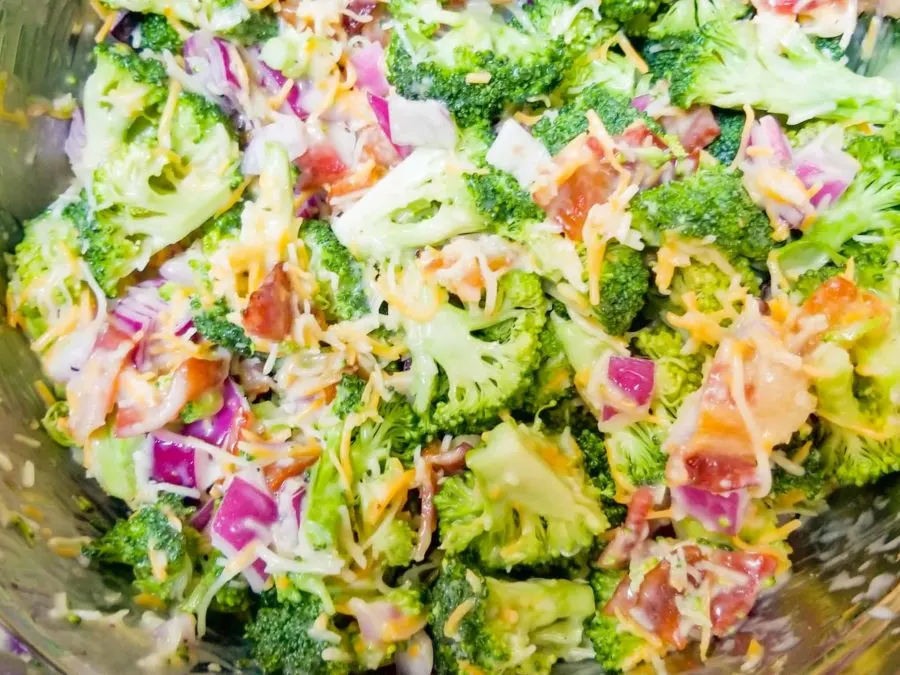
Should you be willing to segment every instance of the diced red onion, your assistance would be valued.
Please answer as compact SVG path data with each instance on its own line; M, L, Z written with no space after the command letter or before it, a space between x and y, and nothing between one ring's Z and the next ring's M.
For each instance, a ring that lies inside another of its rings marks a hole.
M194 448L186 444L174 434L152 435L150 476L155 481L192 488L196 488L198 483L195 463L197 452Z
M164 282L160 279L143 282L131 288L125 296L114 305L111 320L121 331L133 336L140 332L148 332L151 328L159 314L167 305L159 295L159 288Z
M457 141L457 129L445 104L436 100L413 101L397 96L393 96L388 99L388 104L392 142L401 145L447 148L453 148Z
M420 631L410 639L405 650L398 652L395 657L395 663L398 675L430 675L433 669L433 643L425 631Z
M792 158L792 150L789 142L778 122L773 116L768 115L760 118L752 127L749 140L749 147L766 147L771 149L773 158L779 163L784 164L790 163Z
M180 323L176 328L174 333L178 338L184 335L194 328L193 320L191 318L187 318Z
M139 20L141 15L135 12L121 10L116 13L109 31L109 35L116 40L137 49L135 37L136 30L139 25Z
M201 531L206 528L210 521L215 509L215 500L209 499L206 503L191 516L189 523L192 527L198 531Z
M217 37L207 31L196 31L184 42L183 51L187 72L195 77L201 83L206 94L215 98L233 113L240 108L239 94L242 87L234 65L240 58L234 46L226 40Z
M242 393L233 380L227 378L223 386L223 404L220 410L210 417L190 423L183 428L182 433L187 436L194 437L228 451L233 449L239 438L239 434L249 407Z
M64 150L68 158L73 171L77 173L79 167L82 161L87 139L86 137L85 122L83 109L79 106L74 111L70 122L69 131L64 146Z
M291 161L296 159L304 154L308 148L308 141L305 127L300 119L292 115L283 115L275 114L275 121L253 132L250 143L246 149L242 163L242 173L246 176L257 176L262 172L264 161L266 144L274 143L283 148Z
M631 100L631 106L640 111L644 112L650 104L652 100L651 96L648 94L645 94L635 97Z
M260 53L258 48L246 50L258 83L272 95L279 94L288 80L281 72L267 65L260 57ZM285 100L285 105L280 109L284 112L291 112L304 121L309 115L309 111L303 106L303 84L294 82Z
M681 486L671 488L673 511L676 518L690 516L696 519L708 530L732 535L736 535L741 529L749 502L749 495L745 489L721 493L713 493L703 489L691 486Z
M228 558L233 558L242 550L254 541L266 546L271 540L271 528L278 520L278 510L276 501L265 487L248 474L235 476L228 487L212 522L212 544ZM252 589L258 593L263 587L268 577L264 561L258 559L243 572Z
M820 188L810 199L813 206L820 210L835 202L846 190L855 177L859 169L859 164L855 158L843 151L843 130L836 125L828 128L794 153L794 169L797 176L808 189L816 186Z
M362 638L368 643L380 643L385 629L391 622L401 617L402 613L396 605L386 600L379 600L368 602L358 597L350 599L347 604L350 611L357 621Z
M652 395L654 384L655 365L652 360L629 357L614 356L609 359L608 370L608 376L611 382L624 394L639 406L644 406L649 404Z
M487 163L500 170L512 174L523 188L528 189L539 178L542 168L551 163L551 157L545 145L533 136L515 120L509 118L500 125L497 136L486 154Z
M43 359L43 365L48 375L56 381L66 383L75 377L81 370L91 355L98 336L101 325L96 321L80 328L76 331L65 335L55 342Z
M380 43L370 42L352 53L350 60L357 72L357 83L361 88L374 95L384 97L389 93L390 87L385 74L386 70L384 50Z
M370 93L367 95L368 101L379 126L400 157L404 158L412 152L412 147L399 145L394 142L391 130L391 120L389 106L387 99Z
M276 551L292 552L298 544L302 508L306 493L306 484L302 479L292 478L285 481L277 495L277 500L279 516L278 521L272 528L273 536L273 543Z

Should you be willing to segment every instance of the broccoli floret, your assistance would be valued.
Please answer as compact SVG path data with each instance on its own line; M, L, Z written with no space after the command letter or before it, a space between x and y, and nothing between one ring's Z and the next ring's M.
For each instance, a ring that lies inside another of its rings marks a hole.
M145 441L144 437L133 437L119 438L109 426L90 435L86 449L91 458L90 476L96 480L106 493L123 500L130 501L137 495L138 486L135 468L135 455L140 449Z
M730 166L740 148L746 116L742 111L736 111L721 109L714 109L713 113L720 130L720 135L707 146L706 151L725 166Z
M498 16L445 10L434 0L419 3L391 2L391 8L399 25L393 31L386 55L387 77L402 96L412 99L437 99L445 102L460 126L468 126L483 120L496 120L508 105L523 105L554 90L561 81L569 61L562 38L553 38L539 30L530 30L505 22ZM486 83L471 83L468 79L472 73L487 73Z
M592 48L602 43L615 34L619 27L617 23L596 11L583 3L574 16L572 14L578 0L530 0L523 4L527 19L535 30L555 38L560 38L565 46L567 56L577 60ZM520 25L518 17L513 17L513 23Z
M438 675L462 675L475 669L491 673L530 673L536 675L549 673L553 665L580 645L584 633L583 624L594 612L594 599L590 586L582 582L551 579L533 579L525 581L510 581L486 576L453 558L444 558L438 579L431 591L432 606L429 621L435 641L435 669ZM461 614L459 610L464 602L468 610Z
M840 250L854 237L863 234L895 236L900 227L900 144L890 138L890 128L886 128L882 135L858 136L849 143L846 151L858 160L861 167L845 193L832 205L825 209L803 236L779 250L777 254L780 266L789 278L795 278L810 270L817 270L830 262L841 263L846 259Z
M99 284L109 295L115 295L120 281L136 270L143 269L153 254L182 239L202 225L228 203L239 176L237 169L240 153L229 122L219 107L197 95L184 93L179 96L170 127L150 126L138 136L111 150L109 157L94 170L92 185L94 208L91 219L79 231L85 258ZM159 142L161 136L166 136L172 148L166 149Z
M522 189L511 174L486 166L486 170L468 174L466 180L476 208L482 216L498 228L514 230L521 222L542 221L545 217L543 210L532 200L531 195Z
M407 346L412 358L410 392L415 412L427 418L428 429L437 432L470 432L491 422L529 383L529 376L539 362L539 336L546 320L546 305L539 277L529 273L514 271L503 276L499 283L496 310L490 315L476 313L445 303L429 321L419 322L409 319L403 321Z
M533 128L533 134L546 145L551 154L555 155L567 145L572 139L588 130L587 111L594 110L609 133L614 136L621 134L632 124L638 121L642 122L652 131L661 132L659 125L650 117L633 107L628 96L613 92L599 83L585 89L570 102L563 106L557 115L544 115Z
M82 201L70 202L64 197L39 216L25 223L23 239L16 248L10 267L8 294L10 318L25 331L30 340L38 339L59 320L69 318L59 308L73 302L78 303L85 284L85 275L77 263L80 253L77 229L87 205Z
M445 480L435 498L438 513L442 548L451 553L467 552L488 568L508 570L518 565L549 565L571 559L591 548L595 537L608 527L608 521L598 503L599 494L589 481L582 468L580 455L567 454L571 446L564 449L553 440L523 425L505 421L485 435L483 444L468 453L466 460L468 472Z
M316 276L317 287L314 299L316 306L324 312L327 321L332 322L346 321L358 318L370 312L362 281L362 269L333 233L329 224L324 221L312 220L304 222L300 230L300 236L310 256L310 269Z
M221 614L232 614L242 616L247 616L253 603L253 594L243 577L239 576L231 580L223 587L217 591L209 605L209 611ZM225 563L218 551L212 551L203 558L198 571L199 575L188 597L178 608L182 611L197 615L208 592L223 573L222 567Z
M366 386L366 381L362 378L358 376L344 374L341 378L337 385L335 397L332 406L332 413L342 420L345 419L348 415L361 409L362 405L362 396Z
M871 438L841 426L825 423L818 447L824 459L825 474L834 479L839 486L857 485L861 486L874 482L883 476L900 471L900 437L892 437L882 440Z
M225 300L221 298L208 308L203 308L199 300L195 298L192 300L193 324L198 333L209 341L225 348L235 354L246 357L252 356L254 352L252 342L242 327L232 322L228 318L230 311Z
M772 486L770 494L776 497L799 489L809 501L813 501L826 497L830 489L830 482L826 476L826 468L824 458L819 448L815 447L816 435L816 428L810 424L805 424L801 429L795 432L790 442L776 448L790 458L795 457L801 450L805 456L801 464L803 471L802 475L797 475L777 466L773 466L772 473Z
M295 591L293 602L275 603L260 608L253 620L248 623L245 629L245 636L251 644L253 657L264 673L277 673L283 675L345 675L354 670L354 664L350 658L349 641L334 629L329 620L320 621L320 616L325 615L321 600L315 595L302 591ZM322 655L324 649L343 650L347 655L347 660L325 660ZM342 640L336 644L320 637L325 628ZM323 622L324 628L319 631L313 631L313 626ZM311 635L312 630L318 637Z
M635 665L640 659L638 653L647 644L643 639L623 629L614 617L606 614L605 607L615 592L625 573L616 571L598 570L591 575L590 584L594 594L597 610L584 631L594 647L595 657L606 673L619 673Z
M141 592L165 602L182 598L192 576L200 535L190 527L173 525L173 519L182 519L191 514L174 495L165 495L155 504L141 506L125 520L119 520L107 533L83 547L83 553L88 559L97 563L129 566L132 570L135 587ZM160 562L164 557L165 563L164 571L160 569Z
M77 447L77 444L71 436L68 426L69 406L66 401L58 401L50 406L42 418L41 423L43 427L52 440L64 447Z
M752 201L742 185L740 177L720 167L710 167L699 171L685 180L673 182L639 193L632 202L633 223L646 241L655 246L660 244L665 234L670 232L689 239L710 239L731 259L744 258L753 265L764 268L769 252L773 248L772 229L767 217Z
M270 10L266 9L261 11L250 11L250 16L233 27L221 31L221 35L247 47L257 45L277 36L279 31L279 24L277 15ZM218 0L226 10L230 6L237 6L233 0Z
M753 21L718 21L702 26L699 30L668 37L646 47L645 54L655 76L669 81L669 91L672 102L682 108L688 108L698 102L726 108L739 108L746 105L773 113L787 115L790 125L815 117L840 121L866 121L883 124L893 118L896 101L896 88L887 80L860 76L820 52L795 23L785 30L777 41L763 34L759 18Z
M203 254L208 257L218 250L223 241L234 237L240 232L242 225L242 218L245 202L241 201L223 213L208 220L199 231L200 247Z
M632 487L659 484L663 482L667 458L661 447L667 431L657 425L646 423L634 423L622 429L613 431L606 436L607 454L618 475L629 481Z
M644 306L650 285L650 274L640 252L622 244L613 244L607 248L600 277L600 301L592 310L608 333L612 335L622 335L627 331Z
M167 97L167 77L164 65L155 59L142 59L127 46L102 44L95 49L96 67L86 82L84 92L84 110L86 143L80 166L76 167L76 172L89 171L104 161L112 151L118 148L130 137L150 121L157 118Z
M596 422L589 427L582 429L575 437L583 456L584 469L601 495L601 505L611 527L615 527L623 523L627 513L627 507L615 500L618 491L610 470L609 461L604 438L596 428Z
M859 242L852 240L841 248L840 256L848 261L852 259L854 263L853 268L855 280L860 287L876 291L889 298L898 298L897 285L900 280L897 261L893 260L894 245L890 237L880 242ZM799 276L791 285L790 291L793 298L799 302L803 302L827 280L844 272L847 267L831 263L821 267L808 270Z
M182 39L164 16L152 13L140 16L138 26L132 34L131 46L138 50L148 50L159 53L166 51L176 54L180 54L183 43Z
M647 357L655 361L654 398L673 419L687 396L701 387L703 380L703 367L705 360L704 353L684 354L685 339L678 331L661 322L656 322L636 332L632 339L632 344L637 354Z
M520 395L522 400L521 407L532 414L537 414L542 410L553 406L571 394L573 387L573 374L562 345L551 323L547 321L539 337L540 363L533 377L533 386L522 391Z
M707 24L717 21L735 21L747 15L751 11L751 6L741 0L677 0L656 18L648 30L648 37L658 40L667 36L696 31Z
M224 402L224 398L222 392L218 390L212 389L203 393L196 399L188 402L181 410L179 414L180 420L185 424L190 424L196 421L206 419L214 415L222 409Z

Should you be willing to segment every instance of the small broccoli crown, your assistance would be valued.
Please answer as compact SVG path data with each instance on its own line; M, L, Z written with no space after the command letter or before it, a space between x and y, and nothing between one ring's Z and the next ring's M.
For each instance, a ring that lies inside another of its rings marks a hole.
M429 621L435 641L435 670L440 675L462 675L475 669L492 673L521 673L548 674L555 663L580 644L583 634L583 623L594 613L594 599L590 587L584 583L552 579L533 579L525 581L511 581L485 576L452 557L444 558L439 576L431 591L432 606Z
M661 322L656 322L636 332L632 339L632 344L637 354L653 359L656 366L655 374L654 397L670 415L674 416L687 396L701 387L703 380L703 367L705 359L703 353L684 354L685 339L678 331Z
M740 148L746 117L742 111L736 111L721 109L714 109L713 113L721 131L719 135L705 150L723 165L730 166Z
M139 21L139 27L132 42L132 47L141 50L148 50L159 53L166 51L179 55L184 41L163 15L151 13L141 15Z
M599 84L595 84L582 91L573 100L562 107L556 116L544 115L532 129L533 134L546 145L551 154L555 155L573 139L588 130L587 112L593 109L609 133L614 136L622 134L631 124L641 121L652 131L661 132L659 125L651 118L632 106L629 97L618 94Z
M800 490L809 501L817 500L826 496L830 490L830 482L826 476L826 468L825 459L819 448L815 446L816 436L816 430L811 424L806 424L794 434L790 442L777 449L789 457L795 457L799 454L803 454L802 465L803 473L799 476L780 467L773 467L772 474L772 484L771 495L777 496Z
M221 298L210 307L204 309L198 299L194 298L191 302L193 317L193 324L198 333L207 340L217 345L224 347L235 354L249 358L254 352L252 342L242 327L232 322L227 318L230 312L226 301Z
M362 398L366 385L366 381L361 377L354 375L344 374L338 383L335 396L332 407L332 411L338 418L342 420L352 413L360 410L362 406Z
M486 567L494 569L510 569L517 565L539 566L573 558L592 547L595 536L607 528L608 522L598 503L599 495L582 470L580 453L571 455L553 440L523 425L505 422L488 432L482 445L468 453L466 460L469 472L445 480L435 498L439 519L442 548L452 553L466 552Z
M542 209L532 200L531 195L522 189L511 174L491 168L485 172L471 173L466 176L466 181L478 211L497 228L514 230L523 223L543 220L545 215Z
M538 340L546 319L546 302L539 277L530 273L512 271L503 276L498 285L497 310L489 316L475 314L446 303L429 322L404 321L407 345L412 357L411 376L413 381L411 394L415 411L426 418L425 422L431 431L449 433L457 431L470 433L491 423L501 410L509 406L529 383L529 376L539 362Z
M623 523L627 513L627 507L615 500L618 490L610 472L609 461L604 438L596 428L596 419L591 416L592 424L587 428L582 429L575 437L583 456L583 462L584 470L600 493L602 507L611 527L615 527Z
M661 0L611 0L604 2L603 15L607 18L626 25L626 32L639 35L643 33L650 20L661 4Z
M667 36L693 32L707 24L716 21L734 21L741 18L749 13L752 8L740 0L676 0L663 12L655 18L647 33L649 37L658 40Z
M280 603L275 602L260 608L255 617L245 626L245 637L251 644L252 653L255 660L265 673L276 673L284 675L345 675L354 670L354 664L343 660L325 660L322 655L325 649L342 647L327 640L311 636L311 629L325 612L321 600L313 594L298 590L294 595L295 601ZM339 636L331 627L330 632Z
M42 426L53 441L64 447L77 447L77 444L71 436L68 426L69 406L66 401L58 401L50 406L42 418L41 421Z
M900 437L894 437L881 440L867 437L849 429L834 424L823 423L821 437L817 445L824 459L825 475L833 479L838 486L862 486L873 482L886 475L900 470Z
M585 631L594 648L595 658L603 668L604 672L617 673L627 669L636 662L633 655L646 644L644 640L622 629L615 617L605 614L605 608L626 573L606 570L597 570L590 576L590 584L594 593L597 609Z
M485 120L496 120L508 105L524 105L534 98L552 92L561 81L568 61L562 40L545 37L540 32L530 33L493 19L483 20L468 13L442 11L442 19L449 27L438 37L433 38L435 25L426 25L417 18L399 18L403 26L392 35L386 54L387 77L402 96L412 99L437 99L445 102L457 122L464 127ZM470 83L467 78L473 73L488 73L490 78L484 83Z
M575 16L570 16L574 6L578 3L573 0L531 0L523 5L528 18L534 29L556 38L561 38L568 55L576 59L583 56L585 52L612 36L619 28L616 22L598 14L589 6L582 6ZM518 21L514 16L513 21L518 25ZM563 16L567 20L560 20Z
M162 63L154 59L143 59L132 50L120 43L102 43L95 47L94 53L99 68L103 66L111 67L136 82L154 87L151 102L160 103L165 100L166 92L164 88L168 82L168 78L165 67Z
M742 257L755 266L764 266L768 256L774 245L770 223L763 212L753 203L743 186L739 176L720 167L710 167L699 171L685 180L673 182L639 193L632 202L633 224L651 245L657 245L668 231L690 239L709 239L732 260Z
M83 548L83 554L90 560L102 564L125 565L132 569L135 587L141 592L155 597L164 602L181 598L191 578L193 570L193 559L196 555L199 534L187 526L175 527L171 519L182 519L191 514L174 495L165 495L154 504L141 506L127 519L118 521L109 531ZM165 574L159 572L157 558L165 556Z
M551 323L547 322L541 332L539 338L540 361L533 377L534 384L520 393L521 405L514 406L536 415L541 410L551 407L573 394L573 373L561 343Z
M645 423L636 423L610 433L606 438L607 453L617 475L625 477L633 487L645 485L656 485L663 482L668 455L662 450L662 442L665 436L665 430L657 425Z
M695 262L683 268L679 268L673 276L670 295L667 302L668 306L681 312L685 309L682 299L686 293L692 293L698 309L703 313L715 312L722 308L721 296L728 290L732 283L732 277L716 265ZM741 285L754 295L760 295L760 279L749 265L745 258L735 258L734 263L735 270L739 276Z
M300 231L300 236L310 255L310 267L316 276L317 288L314 300L317 307L324 312L326 319L330 322L348 321L368 314L369 306L362 282L362 269L352 256L347 248L340 243L327 221L304 221Z
M251 46L260 44L278 35L279 25L277 15L268 9L260 11L251 11L250 16L232 28L223 31L222 35L244 46ZM236 4L226 0L222 3L227 6Z
M244 617L248 615L254 600L249 586L243 578L238 576L217 591L209 605L209 611L221 614L232 614ZM199 577L185 601L180 604L179 610L196 615L202 606L208 592L223 573L223 567L225 562L217 551L213 551L204 557L200 564Z
M79 237L84 248L82 255L97 282L106 294L112 297L118 295L120 282L133 272L134 268L132 263L140 254L140 246L132 240L122 236L119 228L105 214L98 214L96 218L88 219L78 224Z
M600 303L593 307L593 311L607 332L612 335L622 335L627 331L644 306L650 286L650 273L640 252L622 244L613 244L607 248L600 277Z
M775 46L760 37L756 22L723 20L708 23L697 30L667 37L659 42L649 44L644 53L655 77L668 80L671 101L680 107L687 108L696 103L704 103L726 108L738 108L744 105L789 116L789 121L799 122L811 117L841 121L851 120L884 123L893 118L897 92L893 84L883 79L858 75L819 51L800 30L790 30Z
M204 256L209 257L218 250L224 240L235 237L240 231L242 224L242 216L246 202L241 201L223 213L208 220L199 231L200 246Z

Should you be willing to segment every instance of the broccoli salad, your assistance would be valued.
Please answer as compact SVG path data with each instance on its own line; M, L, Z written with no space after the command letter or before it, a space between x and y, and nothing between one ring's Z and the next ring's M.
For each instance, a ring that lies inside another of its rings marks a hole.
M170 617L187 644L213 630L235 634L264 673L356 673L393 665L404 675L546 674L559 661L597 660L604 672L627 671L645 662L662 671L667 653L692 648L705 660L792 568L789 535L839 487L866 485L900 468L900 119L897 115L900 49L875 51L875 37L899 30L890 16L859 16L850 0L321 0L98 0L98 43L66 146L74 175L72 186L26 227L9 264L8 320L26 334L50 382L44 427L129 514L80 551L92 567L127 574L139 606ZM191 660L190 651L168 638L164 661Z

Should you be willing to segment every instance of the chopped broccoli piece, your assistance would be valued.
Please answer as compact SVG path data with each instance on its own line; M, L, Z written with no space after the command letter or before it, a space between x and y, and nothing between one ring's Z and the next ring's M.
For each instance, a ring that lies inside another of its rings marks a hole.
M300 236L310 255L310 268L316 276L317 288L314 300L317 307L324 312L327 321L332 322L346 321L358 318L368 313L369 308L362 282L362 269L334 234L329 224L325 221L311 220L304 222L300 230Z
M534 385L522 391L520 395L523 409L535 414L546 408L552 407L571 394L573 387L573 374L561 342L557 336L551 323L547 321L539 337L540 348L540 363L533 377Z
M492 422L500 411L507 407L529 383L529 376L538 364L540 333L546 320L546 305L539 277L529 273L514 271L503 276L498 285L498 295L495 312L490 316L458 308L449 303L442 305L433 318L426 322L403 320L407 344L412 358L410 391L415 412L426 417L428 429L444 433L471 432Z
M607 248L600 277L600 302L592 309L607 332L612 335L622 335L627 331L644 306L650 286L650 273L640 252L622 244L613 244Z
M241 616L247 616L253 603L253 595L248 584L243 577L239 576L229 581L224 587L217 591L209 605L209 611L221 614L233 614ZM223 573L223 566L225 562L217 551L211 551L200 563L199 576L186 600L179 605L179 610L193 614L197 614L208 592Z
M83 553L88 559L97 563L128 566L132 569L135 587L141 592L165 602L181 599L191 580L200 536L197 532L185 525L178 527L173 524L173 519L183 519L190 513L175 496L165 495L154 504L141 506L125 520L119 520L107 533L83 547ZM164 557L165 561L164 574L159 568L160 563L157 557Z
M731 259L744 258L753 265L763 267L773 246L772 229L766 216L752 201L742 185L740 177L720 167L710 167L699 171L685 180L670 183L639 193L632 202L633 223L650 245L658 245L668 231L690 239L710 239Z
M131 47L137 50L148 50L158 53L168 51L174 54L180 54L183 43L182 39L165 17L159 14L150 13L140 16L138 27L132 34Z
M515 229L520 223L532 221L542 221L545 217L543 210L532 200L531 195L523 190L512 175L488 166L486 172L477 172L466 175L467 185L473 197L475 208L490 222L499 228Z
M886 475L900 471L900 437L895 436L881 440L868 437L850 429L836 425L826 424L823 428L823 434L818 447L823 457L826 475L833 478L839 486L857 485L862 486L873 482Z
M788 123L793 124L815 117L840 121L883 123L893 118L897 92L893 84L883 79L860 76L818 51L797 24L790 24L775 41L772 36L761 35L764 29L759 18L753 21L718 21L704 25L698 30L671 36L647 46L645 53L654 76L669 80L671 101L684 109L696 103L705 103L725 108L739 108L744 105L788 116Z
M888 126L881 135L859 136L849 143L847 151L860 162L861 168L845 193L819 216L810 228L802 237L779 250L777 254L780 266L789 278L795 278L810 270L817 270L830 262L841 263L845 259L840 250L854 237L864 234L895 236L900 229L900 145L890 137L891 130Z
M693 32L710 23L717 21L735 21L747 15L751 10L751 6L741 0L675 0L666 10L655 18L647 33L650 38L658 40L671 35Z
M798 489L803 492L808 500L813 501L826 497L830 489L830 482L826 476L826 468L824 458L819 448L815 446L816 436L816 429L809 423L796 432L789 443L777 448L789 458L796 456L799 451L804 450L806 455L801 465L804 471L802 475L796 475L776 466L772 469L772 488L770 494L776 496L785 494Z
M326 660L322 654L325 649L341 649L350 655L348 639L337 632L328 620L320 622L320 617L325 614L321 600L313 594L297 590L294 594L295 600L291 602L275 603L260 608L253 620L248 623L245 629L245 636L251 644L254 659L265 673L278 673L284 675L346 675L356 669L351 660ZM320 636L325 629L342 640L336 644ZM313 625L325 624L322 631L313 631Z
M103 429L91 435L86 449L91 455L91 475L100 485L106 493L123 500L130 501L137 495L137 476L135 470L135 453L139 451L145 441L144 437L136 437L118 438L109 425Z
M366 386L366 381L362 378L358 376L345 374L341 378L337 386L335 398L333 402L332 411L338 418L342 420L352 413L358 411L362 406L362 396Z
M586 56L586 52L610 38L619 28L616 22L607 18L585 3L581 3L577 10L578 0L530 0L522 5L528 20L534 29L555 39L560 39L565 46L566 56L576 60ZM519 19L515 16L512 21L520 25ZM573 16L573 10L578 12Z
M200 247L204 256L208 257L218 250L223 241L234 237L240 232L242 225L242 218L245 202L241 201L223 213L208 220L199 231Z
M666 434L666 429L648 423L636 423L619 430L613 431L607 435L606 442L608 455L616 470L616 474L628 480L633 487L659 484L663 482L668 457L661 447Z
M196 399L188 402L181 410L179 414L180 419L184 424L188 424L211 417L221 410L224 403L224 398L221 392L215 389L211 389L203 393Z
M582 642L584 621L594 614L594 599L590 587L582 582L551 579L532 579L525 581L510 581L486 576L453 558L445 558L438 578L431 592L432 606L429 622L435 641L435 669L438 675L462 675L477 669L482 672L548 674L558 660L566 658Z
M582 452L583 457L584 469L601 495L601 506L612 528L623 523L627 513L627 507L615 500L618 490L610 470L606 444L602 434L596 428L596 422L589 427L579 431L576 436L576 441Z
M641 121L652 131L662 132L659 125L651 118L632 106L629 96L614 92L600 84L595 84L585 89L570 102L563 106L556 116L544 115L533 128L533 134L546 145L551 154L555 155L567 145L572 139L588 130L587 111L594 110L609 133L614 136L622 134L631 124Z
M77 447L77 444L71 436L68 426L69 406L66 401L58 401L50 406L42 418L41 423L47 433L53 441L64 447Z
M632 343L637 354L653 359L656 365L654 391L654 398L673 419L684 400L688 395L699 389L703 381L703 367L705 359L703 353L684 354L685 339L678 331L661 322L656 322L636 332L632 339Z
M483 444L468 453L466 460L469 471L445 480L435 498L439 518L441 547L451 553L467 552L488 568L508 570L518 565L549 565L571 559L590 549L596 536L608 527L608 521L598 503L599 495L582 470L580 453L573 456L551 439L523 425L505 421L485 435Z
M607 673L616 673L626 670L635 665L640 658L635 658L646 643L643 639L623 629L617 620L605 612L605 607L615 592L625 573L616 571L598 570L592 574L590 581L597 607L596 612L586 627L586 634L593 645L596 659Z
M561 81L569 61L562 38L553 38L538 30L531 31L503 21L499 16L450 11L442 8L436 0L414 3L394 0L390 5L397 23L387 50L386 59L388 79L402 96L412 99L436 99L444 101L460 126L468 126L484 120L496 120L509 105L524 105L538 97L552 92ZM486 83L473 84L466 79L473 73L486 73L490 76ZM436 29L438 24L444 28L439 33Z
M252 342L242 327L227 319L230 311L224 298L217 300L211 307L204 309L196 298L192 300L193 322L194 327L201 336L213 343L219 345L240 356L249 357L254 353Z
M706 151L718 160L722 165L730 166L740 148L746 116L742 111L735 111L716 108L712 111L720 129L720 135L707 146Z

